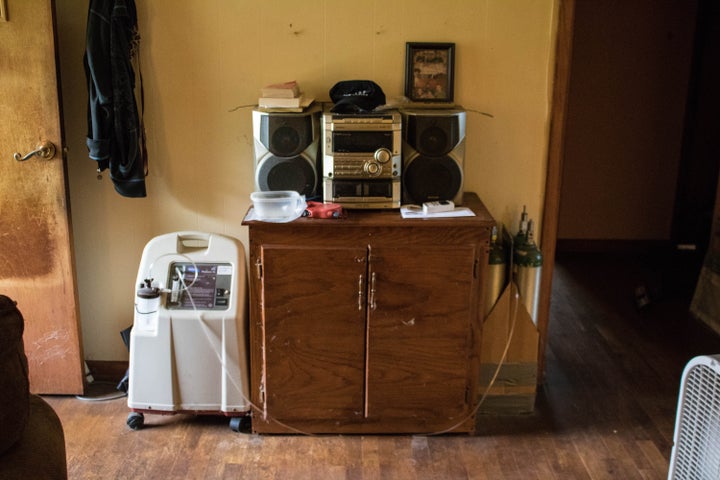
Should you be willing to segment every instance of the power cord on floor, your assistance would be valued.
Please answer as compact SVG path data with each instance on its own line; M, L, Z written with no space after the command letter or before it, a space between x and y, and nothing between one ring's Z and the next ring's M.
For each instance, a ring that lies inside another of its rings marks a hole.
M93 376L87 364L85 364L85 371L87 384L86 393L91 390L95 390L92 386L102 386L100 387L101 392L88 395L76 395L75 398L85 402L97 402L114 400L126 397L127 393L123 391L117 390L115 382L105 381L96 381ZM101 387L105 385L114 387L110 391L109 390Z
M94 402L107 401L114 400L126 397L128 393L117 391L115 392L110 392L96 396L84 396L76 395L76 399L83 401L90 402ZM114 386L116 384L112 382L93 382L97 385L102 384L106 384Z

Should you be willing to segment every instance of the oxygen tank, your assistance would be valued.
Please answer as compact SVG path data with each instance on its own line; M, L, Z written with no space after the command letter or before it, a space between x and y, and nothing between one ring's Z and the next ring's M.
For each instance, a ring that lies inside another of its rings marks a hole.
M489 257L489 267L487 287L485 289L485 318L489 314L500 296L506 283L506 254L501 240L498 240L498 229L495 225L492 230Z
M514 251L514 257L516 277L516 282L522 301L536 326L539 300L539 291L542 263L542 254L535 243L533 235L533 222L531 219L527 224L526 238L522 245L516 245Z

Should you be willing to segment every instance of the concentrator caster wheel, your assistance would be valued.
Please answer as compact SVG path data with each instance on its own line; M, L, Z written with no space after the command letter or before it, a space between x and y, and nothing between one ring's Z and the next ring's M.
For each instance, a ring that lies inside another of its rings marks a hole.
M239 432L248 431L250 425L249 421L249 417L245 416L240 416L238 417L231 417L229 423L230 429L235 432Z
M130 429L134 430L138 430L142 428L144 424L144 414L136 412L131 412L128 416L126 423Z

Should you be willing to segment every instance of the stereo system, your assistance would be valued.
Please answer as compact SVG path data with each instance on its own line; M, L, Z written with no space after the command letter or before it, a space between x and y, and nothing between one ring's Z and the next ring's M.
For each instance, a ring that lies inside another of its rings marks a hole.
M294 190L307 197L340 204L345 208L368 209L399 208L401 204L451 199L457 206L462 202L466 120L466 113L462 108L442 109L410 109L365 113L333 113L327 105L325 109L315 106L299 113L253 110L253 127L255 151L255 187L261 191Z

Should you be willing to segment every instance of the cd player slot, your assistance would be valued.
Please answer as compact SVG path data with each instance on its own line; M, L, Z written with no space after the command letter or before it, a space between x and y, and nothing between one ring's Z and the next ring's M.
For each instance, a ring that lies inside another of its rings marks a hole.
M381 197L385 199L392 198L393 194L393 181L351 181L335 180L333 183L333 197L353 198L362 197Z

